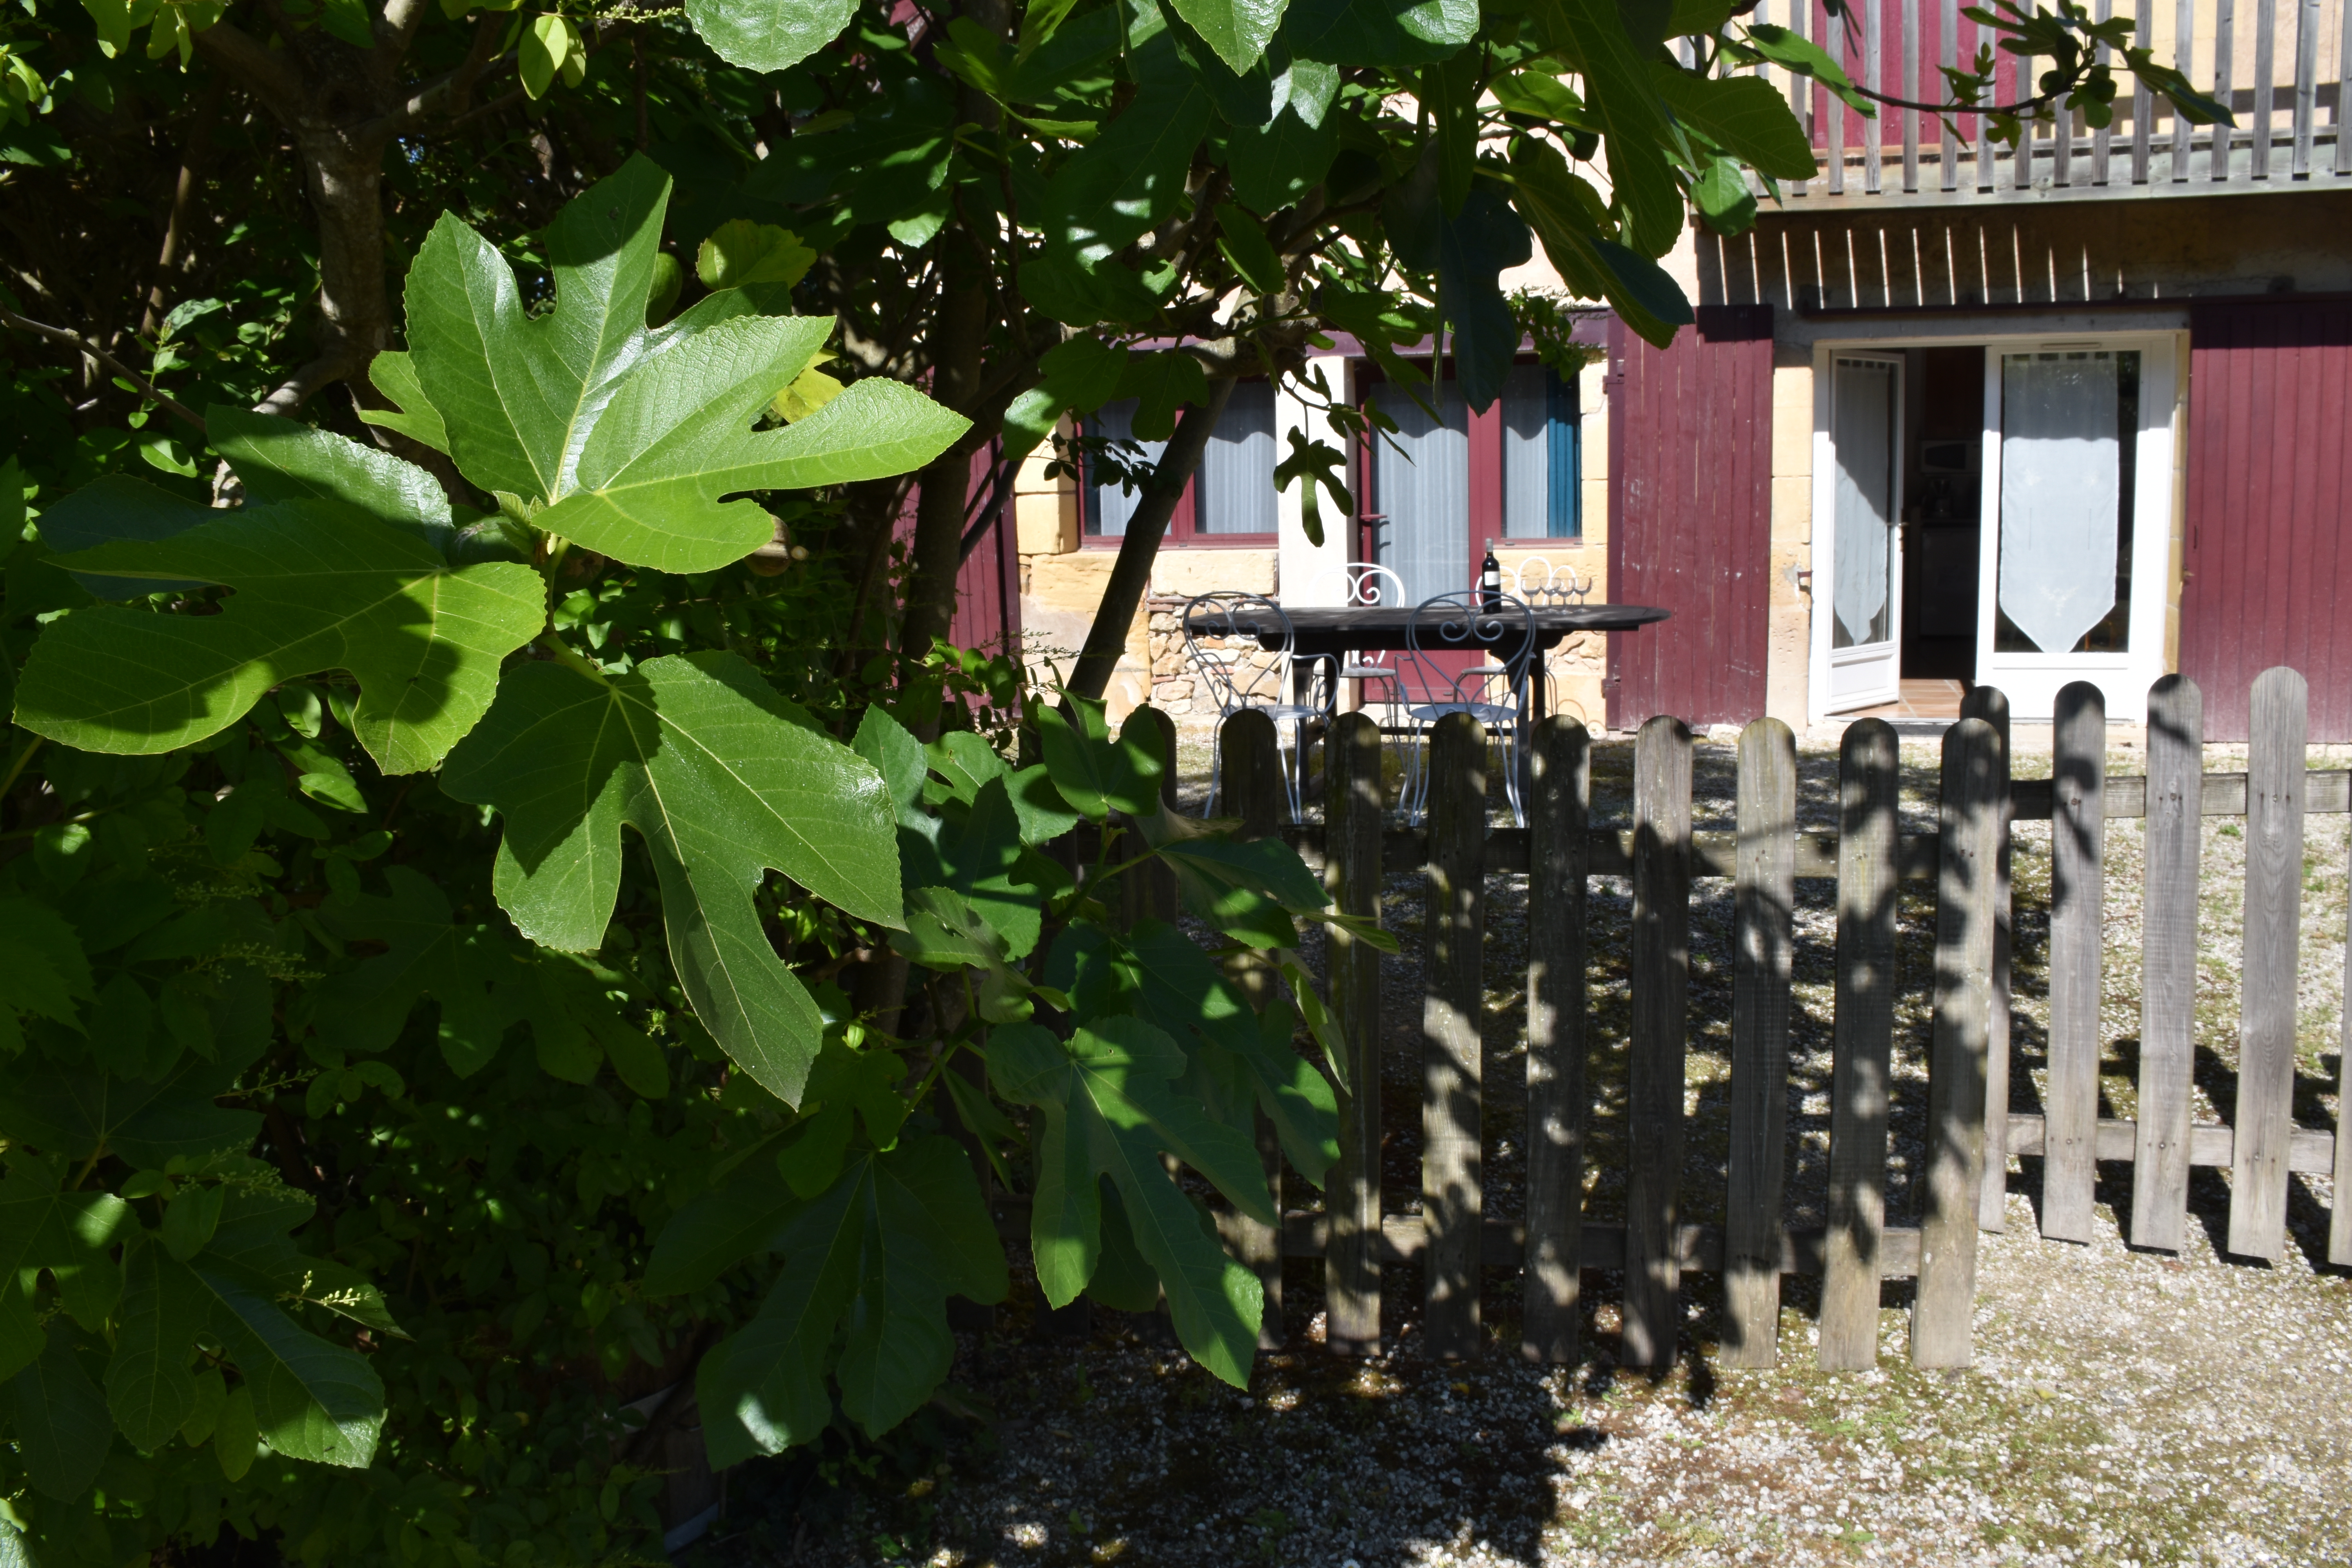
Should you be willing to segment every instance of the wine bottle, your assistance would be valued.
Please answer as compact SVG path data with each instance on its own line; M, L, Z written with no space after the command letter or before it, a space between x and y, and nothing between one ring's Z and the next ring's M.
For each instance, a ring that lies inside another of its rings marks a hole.
M1500 565L1494 551L1495 541L1489 538L1480 569L1481 578L1481 608L1490 610L1498 608L1502 595L1502 577Z

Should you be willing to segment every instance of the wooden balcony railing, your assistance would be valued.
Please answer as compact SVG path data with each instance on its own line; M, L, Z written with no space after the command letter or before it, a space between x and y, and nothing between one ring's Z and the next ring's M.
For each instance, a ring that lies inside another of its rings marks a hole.
M1821 177L1782 187L1790 206L1827 199L1945 203L1997 198L2089 199L2352 186L2352 142L2343 137L2344 82L2352 73L2352 35L2345 27L2346 0L2119 0L2135 20L2135 36L2234 110L2235 129L2193 126L2116 65L2119 91L2113 123L2094 131L2078 112L2033 125L2016 150L1984 139L1982 116L1885 108L1867 120L1811 82L1770 69L1812 138L1821 162ZM1817 0L1761 0L1752 18L1792 27L1832 53L1857 83L1899 98L1935 102L1948 96L1937 65L1970 61L1992 32L1960 15L1961 0L1853 0L1848 14L1832 17ZM2000 54L1994 102L2030 96L2047 60ZM2095 0L2101 19L2118 9L2118 0Z

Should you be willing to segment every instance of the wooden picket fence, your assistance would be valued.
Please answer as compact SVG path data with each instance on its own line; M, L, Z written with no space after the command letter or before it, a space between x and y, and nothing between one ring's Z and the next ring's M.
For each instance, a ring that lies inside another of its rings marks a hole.
M1409 869L1424 876L1421 1213L1384 1214L1380 1184L1381 953L1335 931L1328 942L1328 991L1346 1047L1339 1151L1320 1209L1287 1208L1280 1233L1234 1215L1220 1224L1267 1287L1267 1343L1279 1343L1282 1257L1325 1259L1327 1345L1344 1354L1380 1349L1382 1264L1422 1266L1427 1353L1466 1358L1481 1351L1481 1268L1522 1269L1522 1352L1539 1362L1576 1359L1582 1269L1622 1271L1622 1363L1661 1369L1675 1357L1685 1271L1723 1276L1722 1364L1774 1363L1783 1274L1820 1275L1819 1362L1835 1370L1875 1364L1882 1279L1914 1279L1909 1350L1922 1367L1969 1364L1978 1230L2002 1227L2010 1154L2041 1157L2043 1235L2089 1239L2096 1161L2133 1161L2132 1242L2179 1248L2192 1165L2230 1170L2229 1251L2275 1259L2284 1247L2289 1174L2333 1173L2332 1262L2352 1262L2352 1138L2294 1125L2296 966L2305 814L2352 810L2352 774L2305 771L2305 681L2282 668L2256 680L2247 773L2204 774L2198 689L2169 676L2152 689L2146 777L2105 776L2103 698L2087 683L2060 694L2052 779L2011 784L2005 698L1978 688L1944 739L1937 831L1899 832L1897 734L1875 719L1852 723L1842 742L1838 832L1799 830L1795 740L1778 720L1751 722L1739 737L1736 832L1693 833L1691 731L1675 718L1653 718L1637 731L1631 830L1592 826L1587 731L1572 719L1549 718L1531 735L1527 827L1490 825L1487 737L1466 714L1436 726L1426 828L1391 827L1382 801L1380 731L1364 714L1342 715L1325 740L1324 822L1289 826L1273 727L1255 713L1228 721L1220 740L1228 812L1297 843L1346 913L1379 918L1382 877ZM1725 1224L1682 1220L1691 884L1713 877L1734 881L1735 967ZM1827 1226L1793 1229L1784 1218L1795 888L1803 878L1836 881L1836 973ZM2191 1123L2199 820L2243 816L2247 839L2242 1044L2233 1125ZM1625 1221L1585 1218L1588 886L1592 877L1630 878L1633 889ZM1481 1173L1486 880L1526 875L1527 1192L1520 1221L1486 1219ZM1937 885L1927 1164L1916 1224L1890 1224L1886 1211L1898 882ZM2147 821L2138 1119L2098 1116L2104 823ZM2009 825L2053 822L2048 1069L2043 1115L1986 1115L2009 1103ZM1137 914L1172 905L1173 889L1139 883L1128 894ZM1260 1144L1281 1200L1279 1150L1262 1128ZM2347 1049L2340 1103L2352 1106L2352 1049Z

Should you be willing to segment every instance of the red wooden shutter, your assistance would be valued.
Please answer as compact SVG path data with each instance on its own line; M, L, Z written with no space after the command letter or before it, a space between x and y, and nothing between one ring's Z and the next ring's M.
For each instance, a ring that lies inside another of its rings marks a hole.
M1696 330L1685 329L1664 352L1649 346L1612 318L1610 326L1610 597L1612 602L1664 606L1673 617L1662 625L1610 636L1607 714L1612 729L1631 729L1655 713L1672 713L1695 725L1748 721L1762 713L1766 696L1770 506L1772 319L1769 304L1699 308Z
M956 604L949 637L956 646L992 654L1016 650L1020 645L1019 560L1013 529L1010 525L1013 487L1010 474L985 519L979 509L989 502L988 489L1001 454L1001 443L992 442L973 455L968 492L972 509L966 532L978 526L985 531L964 557L958 574Z
M2202 689L2207 739L2242 742L2247 737L2251 682L2264 668L2284 664L2302 671L2310 686L2310 739L2352 742L2352 544L2345 539L2352 485L2352 303L2285 301L2192 305L2184 573L2179 665Z

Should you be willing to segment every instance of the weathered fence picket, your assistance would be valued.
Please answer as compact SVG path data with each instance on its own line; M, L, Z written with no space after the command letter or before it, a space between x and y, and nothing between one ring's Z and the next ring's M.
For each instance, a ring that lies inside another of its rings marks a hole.
M1342 930L1327 928L1327 987L1331 1011L1344 1045L1345 1082L1339 1087L1339 1156L1327 1177L1326 1209L1331 1219L1326 1258L1327 1345L1345 1353L1377 1354L1381 1346L1381 1124L1380 1039L1381 977L1378 951ZM1361 712L1341 715L1326 742L1327 849L1326 885L1341 914L1377 921L1381 913L1382 795L1381 735L1374 720Z
M1997 864L1994 876L1993 942L1990 998L1987 1027L1986 1127L1979 1205L1979 1228L1998 1232L2006 1228L2008 1146L2006 1112L2010 1104L2011 974L2012 923L2011 878L2011 826L2016 816L2016 788L2013 779L2003 792L1999 805ZM1981 719L1993 728L2003 757L2010 756L2011 723L2007 696L1996 688L1979 686L1965 694L1959 710L1961 719Z
M2201 832L2202 696L2193 680L2173 674L2156 682L2149 698L2142 928L2141 1026L2131 1239L2137 1246L2178 1250L2182 1245L2187 1212L2194 1068L2192 1034L2197 971L2198 881Z
M1865 719L1848 726L1842 746L1840 774L1841 818L1827 1265L1822 1297L1819 1361L1828 1371L1874 1366L1878 1342L1879 1251L1884 1213L1895 997L1895 851L1900 750L1895 731L1884 721Z
M1985 1140L1987 1044L1992 977L2000 817L2007 793L2008 760L1999 734L1982 720L1968 719L1952 727L1944 736L1939 802L1941 861L1933 981L1934 1001L1924 1211L1911 1338L1912 1359L1919 1367L1959 1367L1971 1362L1978 1208Z
M1735 961L1731 1094L1725 1250L1725 1364L1749 1367L1771 1366L1777 1359L1782 1190L1786 1163L1787 1078L1793 955L1796 763L1794 737L1785 723L1766 718L1748 724L1740 736L1738 779L1738 864L1735 892Z
M2048 1041L2041 1230L2045 1237L2087 1243L2093 1237L2101 1029L2105 726L2104 696L2093 683L2074 681L2057 695L2053 732Z
M1531 749L1528 852L1527 1016L1527 1252L1523 1301L1522 1352L1529 1361L1566 1363L1576 1360L1580 1310L1580 1247L1586 1114L1586 905L1590 798L1590 747L1586 728L1570 718L1555 716L1537 726Z
M2308 689L2300 674L2281 667L2263 672L2253 683L2249 748L2240 1058L2235 1110L2228 1246L2231 1252L2276 1260L2284 1248L2294 1086Z
M1482 1142L1486 732L1474 717L1457 712L1438 721L1431 742L1423 1018L1423 1208L1427 1241L1425 1330L1433 1356L1472 1357L1480 1350L1483 1196Z
M1240 819L1245 837L1266 837L1277 833L1289 809L1277 735L1272 721L1264 713L1244 711L1224 724L1221 732L1221 809ZM1237 1214L1230 1216L1237 1258L1258 1275L1265 1296L1258 1346L1262 1349L1279 1349L1283 1342L1283 1244L1276 1228ZM1227 973L1255 1007L1263 1007L1274 993L1274 975L1266 959L1254 952L1228 959ZM1255 1141L1267 1184L1277 1213L1284 1207L1283 1160L1278 1137L1270 1119L1260 1110L1255 1118Z
M1820 1361L1839 1369L1875 1363L1883 1279L1915 1278L1910 1353L1925 1368L1969 1364L1977 1230L1999 1228L2011 1155L2040 1160L2044 1234L2089 1240L2099 1163L2133 1164L2132 1240L2175 1250L2183 1244L2190 1170L2230 1171L2229 1249L2273 1259L2284 1251L2291 1176L2334 1174L2329 1259L2352 1264L2352 1138L2293 1121L2304 816L2352 811L2352 773L2307 768L2303 679L2276 669L2257 682L2247 772L2203 773L2200 693L2173 676L2151 690L2147 777L2106 777L2104 700L2085 683L2060 693L2051 780L2011 781L2006 700L1979 689L1945 738L1937 829L1899 832L1897 738L1876 720L1850 725L1842 749L1838 832L1797 828L1795 742L1784 724L1759 720L1740 735L1736 832L1693 834L1691 733L1678 720L1654 718L1636 734L1631 829L1591 824L1590 735L1572 720L1549 719L1530 737L1527 827L1488 826L1488 734L1465 714L1434 727L1427 828L1386 826L1378 730L1365 715L1342 716L1324 742L1326 825L1286 827L1346 914L1378 919L1384 875L1425 877L1421 1214L1385 1214L1381 1191L1381 954L1340 930L1328 932L1328 992L1342 1048L1339 1152L1320 1209L1287 1209L1279 1231L1225 1215L1223 1228L1267 1287L1267 1344L1279 1342L1282 1257L1325 1258L1328 1346L1351 1355L1381 1349L1381 1267L1411 1262L1424 1270L1428 1354L1468 1358L1483 1349L1481 1268L1523 1268L1521 1353L1538 1362L1578 1358L1582 1269L1623 1270L1622 1363L1660 1369L1676 1355L1684 1272L1722 1273L1724 1365L1773 1365L1783 1273L1822 1276ZM1827 1226L1793 1229L1784 1216L1796 883L1835 877L1838 924ZM1684 1144L1692 879L1732 878L1735 962L1724 1224L1686 1224ZM1483 1173L1486 878L1528 874L1527 1194L1521 1221L1487 1218ZM2247 856L2240 1074L2226 1125L2193 1120L2199 844L2205 816L2245 816ZM1588 966L1591 878L1629 878L1633 889L1624 1220L1588 1217ZM2137 1118L2099 1116L2105 822L2146 818L2140 1079ZM2011 1110L2009 990L2012 825L2052 822L2049 1070L2040 1112ZM1926 979L1933 992L1927 1139L1916 1226L1887 1222L1888 1114L1895 991ZM1228 809L1257 832L1274 831L1286 801L1271 724L1247 714L1224 725L1220 758ZM1931 881L1937 900L1933 975L1898 975L1894 935L1900 885ZM1122 895L1132 918L1173 913L1173 887L1137 879ZM1253 992L1270 984L1261 963L1244 958L1233 972ZM1267 1137L1268 1173L1281 1198L1280 1160Z
M1672 1365L1678 1337L1681 1258L1676 1245L1686 1071L1692 736L1681 720L1662 716L1650 719L1636 735L1634 757L1631 1036L1627 1104L1630 1132L1622 1360L1627 1365L1660 1369Z

